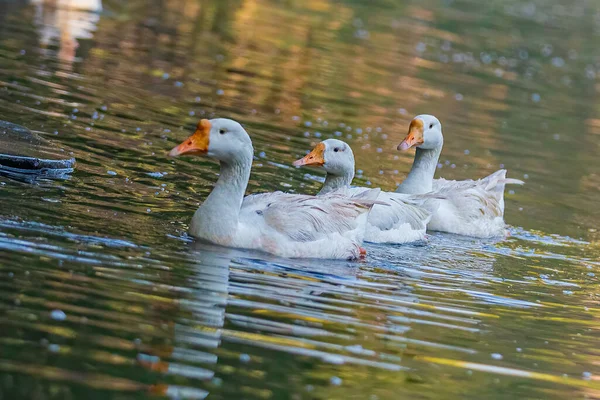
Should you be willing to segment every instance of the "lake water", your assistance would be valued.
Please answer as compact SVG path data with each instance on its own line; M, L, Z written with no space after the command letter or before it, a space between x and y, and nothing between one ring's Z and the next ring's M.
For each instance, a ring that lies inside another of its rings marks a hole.
M0 399L309 399L600 398L600 207L600 102L600 4L591 1L349 0L200 0L104 1L101 14L93 0L23 2L0 0L0 119L18 123L51 140L79 163L71 179L30 184L0 176ZM219 165L207 159L168 159L165 153L189 134L200 117L228 117L242 122L253 138L256 158L248 192L281 190L315 194L324 175L318 170L290 168L290 164L323 138L340 137L353 146L359 172L354 184L393 189L409 171L413 154L395 151L413 115L431 112L442 120L446 141L437 176L454 179L480 178L502 167L527 185L506 188L506 216L511 236L505 240L483 240L433 233L426 244L402 246L367 246L369 254L363 262L298 261L194 244L184 235L193 212L211 190Z

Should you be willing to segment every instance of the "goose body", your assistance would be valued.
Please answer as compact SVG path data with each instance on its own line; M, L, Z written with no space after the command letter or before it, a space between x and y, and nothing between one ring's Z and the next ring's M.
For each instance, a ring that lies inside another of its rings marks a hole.
M431 211L423 205L432 197L428 195L406 195L381 191L377 200L387 205L375 205L369 215L364 239L369 242L378 243L408 243L425 239L427 224L431 217ZM294 166L316 166L323 167L327 173L324 185L317 196L321 197L333 192L343 189L350 198L358 198L371 189L350 186L354 176L355 163L353 153L349 145L341 140L333 139L328 139L317 144L313 150L303 158L294 162ZM428 203L430 207L437 207L436 203Z
M441 179L433 179L443 144L441 125L438 119L430 115L419 115L413 119L410 125L408 134L398 147L399 151L416 147L415 159L410 172L405 181L397 187L396 192L408 194L426 193L432 191L445 198L427 200L438 205L428 225L429 230L445 232L477 237L487 237L504 236L506 232L504 218L504 190L506 184L524 184L520 180L506 178L506 170L499 170L484 178L477 180L466 180L460 181Z
M194 214L188 231L194 237L223 246L261 250L281 257L303 258L356 259L364 252L360 246L364 233L368 215L380 190L371 190L351 199L341 193L333 192L324 197L290 194L280 192L257 194L244 197L249 178L253 157L253 147L249 136L239 123L226 119L201 120L194 134L170 152L170 156L191 155L207 156L219 160L221 168L220 176L212 192Z

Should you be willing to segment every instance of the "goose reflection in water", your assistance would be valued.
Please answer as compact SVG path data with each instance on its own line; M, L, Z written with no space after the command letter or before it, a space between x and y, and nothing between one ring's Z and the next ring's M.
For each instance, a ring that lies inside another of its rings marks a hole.
M77 51L82 41L92 39L98 23L102 9L102 0L32 0L31 2L35 7L36 12L34 22L38 29L40 36L40 44L42 48L46 49L55 44L59 44L59 50L56 55L60 61L64 63L64 68L71 70L73 64L76 60Z
M316 298L324 293L357 281L358 268L355 263L341 262L329 262L325 264L320 260L299 260L295 263L284 265L281 259L266 254L216 246L199 242L190 243L191 249L185 256L189 265L193 267L193 273L189 278L190 284L184 290L187 294L180 297L176 304L167 304L166 307L174 307L173 314L189 315L189 318L168 321L173 339L170 344L160 344L144 347L138 355L138 364L151 371L164 375L164 380L160 379L149 388L152 393L173 398L201 399L208 396L210 388L219 386L222 380L216 375L219 351L229 353L222 345L223 340L229 343L270 348L274 346L279 350L292 353L305 350L276 344L276 338L268 339L271 335L293 335L294 331L306 328L271 323L259 316L272 311L267 301L263 302L264 308L252 302L246 302L243 298L252 293L258 283L256 272L262 270L266 280L281 280L281 284L288 282L287 287L281 287L271 294L276 301ZM251 308L258 316L249 318L234 312L227 315L226 308L232 300L234 307ZM170 380L168 376L188 379L193 382L189 386L162 383ZM224 329L226 316L234 328ZM314 351L313 357L324 357L326 353ZM294 287L289 287L288 278L296 278ZM249 356L241 354L240 360Z
M229 290L230 263L235 251L234 249L221 249L214 246L193 244L194 250L185 255L194 273L189 277L191 283L184 288L172 288L176 290L180 289L186 292L177 302L166 305L177 308L175 314L189 315L190 317L167 321L173 337L171 344L151 345L138 354L138 363L143 367L166 376L183 377L195 382L191 386L157 383L149 387L152 393L173 398L204 399L210 392L198 388L198 386L208 386L214 378L218 357L215 351L220 347Z

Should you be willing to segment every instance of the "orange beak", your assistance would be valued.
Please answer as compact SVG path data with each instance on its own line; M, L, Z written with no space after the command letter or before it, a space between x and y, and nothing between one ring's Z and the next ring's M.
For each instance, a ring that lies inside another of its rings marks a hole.
M408 133L404 140L398 145L397 149L404 151L416 146L420 145L424 143L423 135L424 129L423 122L419 119L415 119L411 121Z
M304 157L300 159L293 162L293 166L323 166L325 162L324 158L325 146L322 142L317 144L313 150L308 154Z
M182 143L171 150L168 154L169 156L174 157L184 155L202 155L206 154L208 150L211 126L210 120L202 119L197 125L195 132Z

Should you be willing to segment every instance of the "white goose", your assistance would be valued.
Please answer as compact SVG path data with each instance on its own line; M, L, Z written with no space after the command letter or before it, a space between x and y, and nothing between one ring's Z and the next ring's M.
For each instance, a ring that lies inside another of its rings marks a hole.
M506 179L506 170L502 169L484 178L477 180L452 181L443 179L433 179L443 145L443 135L440 121L435 116L423 114L416 117L411 121L408 134L404 140L398 145L398 150L405 151L416 146L416 152L412 168L406 179L397 188L395 192L409 194L425 193L433 191L446 197L446 199L433 199L429 201L438 203L439 207L428 224L428 229L433 230L477 237L505 236L505 224L503 219L504 209L504 192L505 184L524 184L519 179Z
M431 212L421 206L431 195L404 195L396 193L380 192L378 199L388 205L375 205L368 217L367 227L365 233L365 241L377 243L408 243L425 239L427 224L431 217ZM322 167L327 173L323 187L317 195L321 196L346 187L347 193L350 197L362 194L367 189L359 187L349 187L354 177L355 163L353 152L349 145L341 140L333 139L328 139L317 144L313 150L303 158L294 162L293 166L313 166Z
M280 192L251 195L244 198L253 159L253 147L249 135L238 122L226 119L203 120L198 123L195 133L178 146L170 151L169 156L191 155L206 156L217 159L220 163L220 176L211 193L194 214L189 231L192 236L223 246L261 250L281 257L351 259L358 258L365 251L360 247L366 224L368 214L380 190L369 190L361 198L350 199L340 194L333 193L324 197L288 194Z

